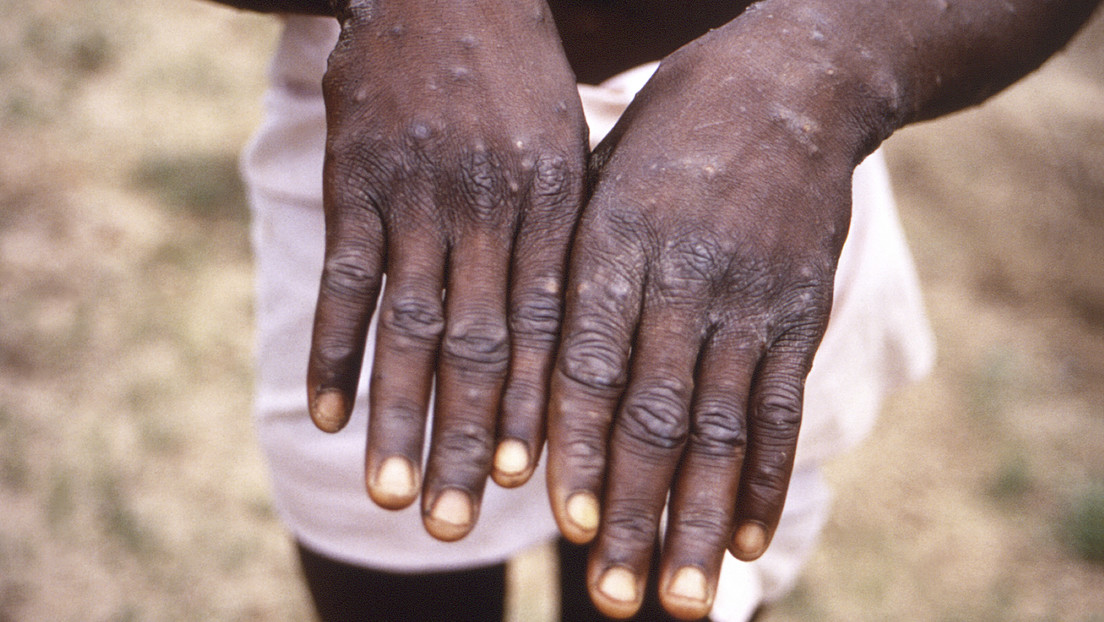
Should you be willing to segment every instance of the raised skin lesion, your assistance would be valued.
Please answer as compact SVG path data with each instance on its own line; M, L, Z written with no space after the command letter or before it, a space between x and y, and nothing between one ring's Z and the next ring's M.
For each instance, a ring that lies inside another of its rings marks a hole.
M616 74L641 64L658 60L713 28L721 26L739 15L751 2L734 0L547 0L559 29L567 57L580 82L596 84Z

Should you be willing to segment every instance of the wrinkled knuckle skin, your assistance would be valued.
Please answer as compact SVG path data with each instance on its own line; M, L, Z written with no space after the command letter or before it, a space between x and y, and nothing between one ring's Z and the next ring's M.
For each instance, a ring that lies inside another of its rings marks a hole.
M558 334L563 307L559 294L542 291L522 291L515 298L511 306L510 325L516 340L521 344L530 343L546 346L555 341Z
M494 154L481 149L473 149L463 156L459 172L460 182L457 186L469 215L474 221L490 223L497 222L504 212L504 207L507 203L509 185L504 176L502 164Z
M734 518L730 509L726 507L695 506L691 508L681 508L673 524L683 537L692 542L709 543L724 541L729 537Z
M757 398L758 406L755 420L756 434L763 434L771 438L788 439L796 436L802 420L802 390L800 381L785 382L774 381L761 388Z
M367 269L364 251L352 248L344 248L333 251L326 257L322 280L322 295L344 301L354 301L373 296L380 286L381 273Z
M546 210L554 210L552 215L558 215L572 218L581 204L583 167L581 162L574 164L564 157L557 155L539 158L532 182L532 193L536 203Z
M526 431L523 421L519 421L516 417L520 415L526 416L543 415L545 404L545 387L532 379L521 375L512 375L503 394L501 408L503 414L507 415L506 420L503 424L509 436L509 430L516 430L519 434Z
M622 414L618 422L625 433L635 440L649 447L661 450L672 450L681 447L687 441L689 424L685 406L690 388L686 384L675 380L668 379L654 382L628 396L622 408Z
M438 473L454 482L471 482L480 481L487 476L488 465L492 462L493 448L493 438L487 429L480 425L468 422L450 422L449 426L440 424L439 431L435 434L432 454Z
M355 382L359 373L364 351L364 344L350 335L343 339L340 333L328 337L317 343L311 361L311 366L319 376L318 380L321 387L345 387Z
M682 237L665 249L656 279L661 291L682 296L701 297L711 295L715 283L723 277L724 255L719 245L711 241L708 236L694 235Z
M604 472L604 457L606 442L604 435L596 431L589 418L570 425L570 431L559 445L559 452L569 463L570 471L560 476L576 482L600 485Z
M559 364L559 370L564 376L585 388L604 395L615 391L619 391L626 385L626 373L622 366L622 354L618 349L604 334L591 331L583 331L570 337L564 347Z
M444 360L463 368L500 374L504 374L508 366L510 353L510 344L508 332L502 324L489 320L470 318L464 318L450 323L442 344L442 355Z
M398 152L377 141L369 141L360 132L350 132L333 136L328 140L325 168L326 191L331 202L339 206L368 208L377 210L387 203L384 198L404 166L404 157Z
M426 345L435 346L443 333L445 324L442 310L439 302L415 296L400 294L382 310L379 321L381 329L403 336Z
M761 511L780 504L784 501L788 486L789 477L788 472L779 467L766 467L749 475L742 484L739 503L743 506L757 508Z
M628 499L621 499L615 504L610 504L605 511L603 519L603 538L628 549L635 549L645 545L651 545L655 537L657 528L657 522L652 516L652 509L646 506L642 500Z
M744 413L730 402L719 399L703 399L696 407L696 411L693 419L690 440L697 450L708 455L730 456L745 449L747 442L746 427L742 418Z

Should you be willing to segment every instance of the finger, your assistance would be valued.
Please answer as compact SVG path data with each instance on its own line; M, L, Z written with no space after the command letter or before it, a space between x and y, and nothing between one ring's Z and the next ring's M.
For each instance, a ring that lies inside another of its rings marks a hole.
M425 435L425 425L437 351L444 324L441 300L445 259L445 244L430 233L409 232L395 237L389 249L388 279L381 305L370 393L370 412L365 471L368 493L379 506L391 509L405 508L416 499L420 488L420 464Z
M473 234L457 243L451 256L446 305L446 330L440 349L434 426L423 497L423 515L426 528L436 538L448 541L459 539L468 533L475 524L484 487L491 468L494 434L501 393L508 367L510 349L506 318L507 267L510 251L509 238L488 231Z
M382 278L384 239L383 228L377 212L357 195L339 192L336 182L331 181L326 187L326 250L313 328L307 379L309 413L316 426L328 432L337 432L347 423L355 400L369 324L374 311Z
M695 329L689 309L646 308L640 323L632 361L631 380L618 411L611 436L601 528L592 551L591 596L599 610L616 618L633 615L641 603L661 514L688 434L694 370L702 342L702 332Z
M569 166L562 157L537 162L529 207L524 213L514 251L510 310L511 364L502 400L493 473L494 480L502 486L513 487L525 483L533 473L543 442L549 379L562 315L562 290L570 236L581 203L582 187L582 153L576 166Z
M593 235L582 233L576 239L567 291L562 339L551 381L548 417L548 483L551 506L561 533L569 540L578 544L589 542L597 532L609 426L626 381L631 340L639 313L643 262L638 253L606 244L610 239L597 227Z
M801 420L804 385L817 341L804 338L794 332L784 336L769 347L760 364L754 380L749 404L747 452L742 472L736 512L737 523L730 549L737 558L746 561L757 559L768 547L782 512L793 464Z
M723 557L732 535L735 508L746 441L745 415L749 389L761 348L730 333L716 333L709 341L698 367L688 443L681 462L669 506L667 531L660 571L660 599L665 608L675 616L687 619L697 619L707 615L712 606Z

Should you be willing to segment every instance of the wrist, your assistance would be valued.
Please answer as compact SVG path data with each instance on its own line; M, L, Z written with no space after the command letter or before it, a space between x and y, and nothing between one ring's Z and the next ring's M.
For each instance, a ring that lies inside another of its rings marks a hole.
M675 71L714 72L704 83L717 84L724 105L763 116L823 157L832 154L859 162L905 122L905 93L890 65L882 61L883 55L839 16L843 12L813 11L791 3L766 1L752 6L742 16L689 44L663 62Z

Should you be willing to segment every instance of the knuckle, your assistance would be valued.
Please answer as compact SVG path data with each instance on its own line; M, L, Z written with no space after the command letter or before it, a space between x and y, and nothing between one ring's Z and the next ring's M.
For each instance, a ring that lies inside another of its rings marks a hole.
M723 275L723 249L707 235L679 236L667 244L661 253L662 258L656 278L662 290L682 291L688 294L703 293Z
M493 441L490 431L483 426L470 422L450 422L450 425L442 425L434 439L433 455L448 463L451 470L460 469L481 469L492 461Z
M685 507L680 510L675 523L676 528L685 535L689 535L693 541L702 542L713 542L722 541L728 537L733 521L733 515L729 509L714 506L696 505L692 507Z
M562 301L557 291L533 290L519 292L512 304L510 320L512 331L519 339L547 344L555 340L558 333L562 311Z
M605 438L594 430L588 424L586 427L576 426L572 433L560 446L562 455L570 461L572 477L578 477L590 481L597 481L603 476L604 464Z
M762 466L747 476L746 481L742 482L741 494L741 503L759 508L767 508L780 502L785 496L788 487L789 471L781 466L772 466Z
M535 414L543 415L544 409L545 387L533 379L519 375L512 374L502 396L502 411L508 421L515 421L521 416L527 416Z
M541 200L545 205L559 205L569 201L571 197L575 195L577 185L574 180L581 178L581 166L577 171L563 156L551 156L538 159L533 180L533 195Z
M395 333L426 344L437 344L444 329L444 319L439 301L410 294L400 294L381 311L379 322L382 329Z
M690 389L687 383L673 379L662 379L649 382L646 386L628 396L622 410L622 415L619 419L619 424L630 437L651 447L665 450L676 449L684 444L688 436L689 424L685 406L688 400Z
M691 428L691 442L698 450L711 455L731 455L734 451L743 449L747 443L746 428L744 424L742 411L729 400L715 399L704 399L697 405Z
M657 526L657 522L653 515L653 511L644 500L632 499L619 499L617 503L611 503L604 516L604 536L621 543L639 546L640 543L651 543L655 537Z
M322 281L324 294L346 300L351 299L358 300L366 296L370 296L378 289L381 279L381 272L370 269L363 250L350 248L342 248L329 253L325 261Z
M626 372L623 365L624 353L607 337L606 333L593 330L585 330L571 336L565 344L559 363L560 372L566 377L584 387L600 393L605 393L622 390L626 383Z
M799 382L792 382L772 381L761 389L757 397L756 432L777 438L788 438L796 435L802 419L802 389Z
M485 370L504 373L509 361L509 336L505 326L501 323L486 319L469 317L450 322L442 344L442 354L445 359L466 367L477 367Z
M502 208L506 201L508 183L504 178L502 165L494 154L482 148L474 148L463 156L459 173L460 177L458 187L471 216L477 221L493 221L503 212Z
M328 370L332 373L346 369L351 366L358 370L364 351L364 345L360 340L351 338L345 339L329 338L318 343L314 353L314 363L323 370ZM336 382L341 383L338 378L330 378L329 383Z
M483 426L476 423L466 422L454 422L442 426L434 441L435 449L451 455L464 456L465 460L475 463L483 463L490 460L492 443L490 432Z

